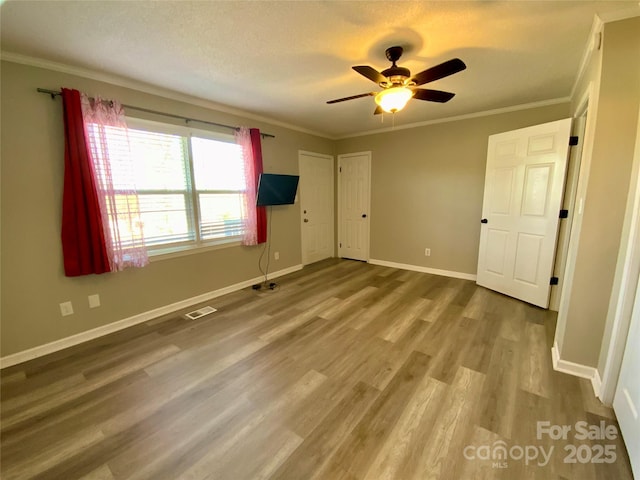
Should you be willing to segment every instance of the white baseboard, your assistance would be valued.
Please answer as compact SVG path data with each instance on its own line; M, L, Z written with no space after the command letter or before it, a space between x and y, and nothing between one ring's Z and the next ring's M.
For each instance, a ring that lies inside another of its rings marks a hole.
M595 372L591 380L592 386L595 396L602 400L601 397L602 387L602 383L600 375L598 370L596 369L595 368Z
M466 273L432 268L408 264L392 262L383 260L374 259L370 259L369 262L371 264L406 270L408 270L438 275L449 277L475 281L477 277L475 274Z
M552 355L552 361L554 370L564 373L583 378L590 379L595 396L599 398L601 386L601 380L597 368L584 365L560 359L560 355L557 343L555 341L551 351Z
M30 360L82 343L95 339L126 328L188 307L250 286L263 281L265 277L261 276L186 299L148 311L83 332L42 345L35 347L0 358L0 369L15 365ZM268 274L268 280L301 270L303 266L299 264Z

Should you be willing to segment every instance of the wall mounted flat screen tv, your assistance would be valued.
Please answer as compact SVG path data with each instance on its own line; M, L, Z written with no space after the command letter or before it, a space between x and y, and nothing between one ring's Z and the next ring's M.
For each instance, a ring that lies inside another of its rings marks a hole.
M294 203L299 180L299 176L295 175L269 174L264 173L260 175L257 194L257 206L284 205Z

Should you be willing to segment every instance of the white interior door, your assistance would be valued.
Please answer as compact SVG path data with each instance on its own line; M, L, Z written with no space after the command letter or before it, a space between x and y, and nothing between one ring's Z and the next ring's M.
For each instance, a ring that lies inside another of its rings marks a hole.
M629 456L634 476L640 479L640 351L640 301L640 279L639 279L635 297L634 306L621 369L614 399L613 405Z
M302 261L305 265L334 256L334 160L332 156L300 151L299 156L299 165L300 181L299 185L301 216Z
M544 308L548 307L550 287L557 237L559 217L563 193L571 126L571 118L489 136L477 279L478 284Z
M371 152L338 155L339 177L339 227L338 244L340 257L364 261L369 261L370 201L370 188Z

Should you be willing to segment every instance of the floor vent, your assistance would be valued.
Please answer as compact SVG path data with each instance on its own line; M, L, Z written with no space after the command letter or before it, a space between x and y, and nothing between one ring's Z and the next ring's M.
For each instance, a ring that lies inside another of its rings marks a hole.
M190 312L186 314L185 315L186 318L193 320L197 319L209 314L213 313L217 311L215 308L209 306L205 306L205 307L199 309L195 311Z

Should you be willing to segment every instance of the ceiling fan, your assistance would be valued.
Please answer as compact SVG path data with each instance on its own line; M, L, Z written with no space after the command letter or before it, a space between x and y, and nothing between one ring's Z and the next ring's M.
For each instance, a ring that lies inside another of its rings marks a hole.
M360 74L378 84L383 90L379 92L370 92L328 101L326 103L331 104L374 95L377 107L373 114L379 114L384 112L393 113L401 110L411 98L427 101L443 103L450 100L456 94L437 90L414 88L421 85L438 80L466 69L465 63L457 57L425 70L413 76L408 69L396 65L403 52L403 48L399 46L393 46L385 50L387 59L392 62L392 66L381 72L369 66L352 66L354 70Z

